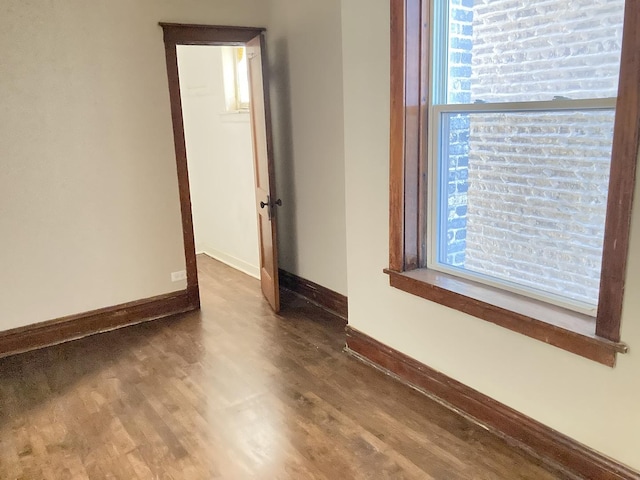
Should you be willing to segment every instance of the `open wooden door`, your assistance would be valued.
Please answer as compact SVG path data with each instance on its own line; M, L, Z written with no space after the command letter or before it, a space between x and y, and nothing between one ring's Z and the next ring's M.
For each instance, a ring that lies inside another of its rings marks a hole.
M276 210L281 204L281 200L276 200L275 185L275 174L273 157L270 106L269 99L268 76L266 72L265 43L264 34L260 34L247 42L246 49L249 71L249 79L251 95L250 107L253 143L255 179L256 207L258 214L259 245L260 253L260 275L262 292L276 313L279 311L279 291L276 222Z

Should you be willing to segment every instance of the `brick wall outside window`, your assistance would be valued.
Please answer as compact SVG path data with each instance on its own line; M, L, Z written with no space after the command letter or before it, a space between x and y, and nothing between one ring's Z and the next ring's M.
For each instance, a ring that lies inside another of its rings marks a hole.
M446 257L448 263L508 280L516 278L526 285L569 293L575 298L589 302L597 299L614 113L605 110L588 112L572 111L545 113L461 114L450 119ZM622 0L538 0L527 3L526 8L517 0L454 0L450 10L451 26L449 65L449 102L550 100L554 97L579 98L616 96L623 4Z

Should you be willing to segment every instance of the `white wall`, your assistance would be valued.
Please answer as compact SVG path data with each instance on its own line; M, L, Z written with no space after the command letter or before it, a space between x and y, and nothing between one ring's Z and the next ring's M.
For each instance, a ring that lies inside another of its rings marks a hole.
M631 353L618 356L618 366L612 369L492 324L389 287L387 276L381 272L388 263L389 32L389 0L342 0L342 7L348 272L349 294L349 322L353 327L497 400L634 468L640 469L640 297L634 293L640 289L640 193L636 196L621 337L630 345Z
M172 130L163 41L159 21L265 26L268 18L268 4L261 0L117 0L88 2L79 0L52 0L45 2L5 0L0 5L0 264L3 273L0 277L0 331L42 321L182 289L185 282L171 283L170 272L185 269Z
M278 195L282 198L284 205L278 212L279 252L281 268L343 294L347 294L344 180L344 155L340 0L272 0L272 12L268 34L268 56L270 60L271 90Z
M205 253L259 279L259 255L251 129L249 113L227 113L222 62L222 47L204 46L178 46L178 62L191 194L196 249L197 253Z

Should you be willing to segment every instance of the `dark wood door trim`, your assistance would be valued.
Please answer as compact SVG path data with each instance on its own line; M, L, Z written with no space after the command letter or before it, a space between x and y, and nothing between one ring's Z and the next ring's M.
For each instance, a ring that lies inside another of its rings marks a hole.
M246 27L230 26L185 24L160 22L159 25L163 28L165 44L184 45L243 45L266 30L265 28L259 27Z
M177 45L209 45L213 46L230 45L242 45L263 32L265 28L253 27L223 26L211 25L195 25L160 22L164 35L165 51L170 99L179 192L180 202L188 288L197 290L198 283L195 246L187 159L177 58Z

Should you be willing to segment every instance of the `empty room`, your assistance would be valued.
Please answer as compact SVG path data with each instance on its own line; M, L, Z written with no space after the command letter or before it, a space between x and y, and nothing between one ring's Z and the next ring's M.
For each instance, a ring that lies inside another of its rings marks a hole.
M0 1L0 234L0 479L594 479L640 479L640 223L635 181L640 132L640 5L635 0L535 0L520 3L483 0L109 0Z

